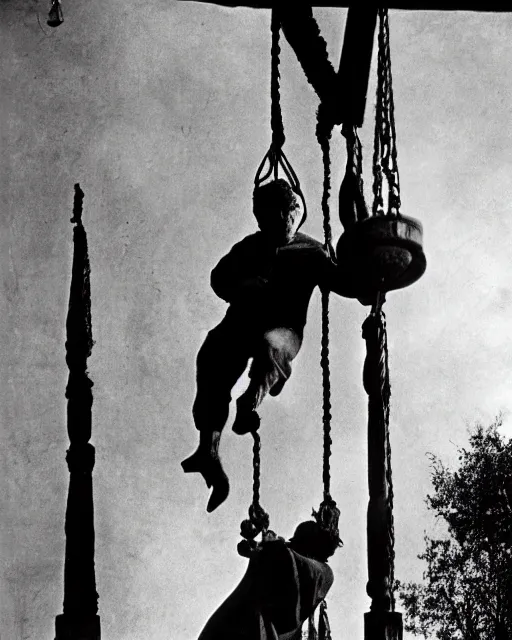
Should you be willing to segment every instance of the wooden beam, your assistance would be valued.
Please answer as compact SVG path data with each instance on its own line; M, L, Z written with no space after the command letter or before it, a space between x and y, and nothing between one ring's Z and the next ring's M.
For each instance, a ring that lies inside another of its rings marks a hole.
M358 5L350 8L347 15L343 45L338 74L337 89L338 99L341 104L342 120L343 124L351 124L359 127L363 125L370 71L377 14L377 8L362 8Z
M512 12L512 5L505 3L501 0L451 0L390 0L386 5L388 9L434 11L465 11L488 12ZM276 6L290 6L289 0L280 0L261 2L232 2L220 0L177 0L182 2L189 1L212 4L228 7L243 7L259 9L270 9ZM317 1L307 4L314 7L348 8L355 3L346 2L322 1ZM358 7L369 8L377 8L379 3L368 0L358 2Z
M322 102L328 107L330 116L337 125L342 123L361 127L363 123L377 16L377 9L353 7L349 9L346 20L345 32L339 68L335 70L332 65L325 57L325 42L321 45L318 40L318 28L315 23L311 6L295 5L294 12L278 11L278 15L284 36L295 52L308 80Z

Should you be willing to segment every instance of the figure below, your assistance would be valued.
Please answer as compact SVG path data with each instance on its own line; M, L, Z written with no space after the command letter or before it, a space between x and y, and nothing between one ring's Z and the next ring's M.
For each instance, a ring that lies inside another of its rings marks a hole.
M211 617L197 640L300 640L302 624L313 614L320 603L326 596L333 583L333 572L326 562L341 544L338 535L327 531L314 521L305 521L298 525L290 542L285 542L282 538L261 542L251 555L246 573L237 587Z

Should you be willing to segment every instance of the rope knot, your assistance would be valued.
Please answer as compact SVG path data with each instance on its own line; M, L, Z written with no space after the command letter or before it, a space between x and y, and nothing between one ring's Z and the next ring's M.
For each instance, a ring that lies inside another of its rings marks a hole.
M328 535L332 540L343 544L339 536L339 524L340 512L335 501L334 501L330 495L326 495L317 512L313 509L312 514L318 524Z

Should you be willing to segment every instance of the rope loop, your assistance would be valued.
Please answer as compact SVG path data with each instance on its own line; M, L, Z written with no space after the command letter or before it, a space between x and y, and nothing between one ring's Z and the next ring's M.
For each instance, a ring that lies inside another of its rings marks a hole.
M272 44L271 49L271 123L272 139L271 144L257 170L254 182L256 189L272 176L275 181L278 177L280 168L295 193L300 197L304 213L300 225L304 224L307 218L307 207L304 195L302 191L299 179L291 164L284 153L283 148L285 141L284 127L280 101L280 73L279 69L280 59L280 32L281 24L277 9L273 9L271 21Z

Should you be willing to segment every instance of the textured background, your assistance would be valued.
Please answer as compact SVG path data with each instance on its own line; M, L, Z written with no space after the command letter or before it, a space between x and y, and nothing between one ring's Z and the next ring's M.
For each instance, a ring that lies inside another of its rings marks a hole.
M47 4L34 1L0 0L1 108L0 328L1 344L1 500L0 637L4 640L53 640L54 617L62 611L65 503L68 481L66 462L64 327L71 269L73 184L79 181L85 193L84 218L91 250L94 349L88 365L94 385L93 441L98 454L94 473L97 581L104 640L194 640L209 614L244 574L245 561L237 555L238 527L250 501L250 441L226 431L222 452L233 485L229 501L213 514L206 514L207 490L199 477L183 475L179 463L197 443L189 409L194 397L194 356L208 329L221 319L225 306L209 289L209 271L234 242L255 229L250 208L253 176L269 142L269 13L158 0L64 1L65 23L54 31L46 26ZM392 438L396 500L397 578L420 579L423 529L433 525L422 503L429 486L428 450L456 462L456 447L467 443L467 422L490 421L499 410L505 411L505 431L510 434L512 348L509 333L511 304L512 96L510 15L391 12L391 34L403 212L423 220L428 267L425 277L410 289L389 295L387 306L392 384ZM339 299L332 301L332 349L335 429L333 494L341 507L344 547L331 562L337 578L328 602L335 638L361 638L365 610L366 402L360 379L365 346L359 331L366 312L357 302ZM284 393L263 406L263 500L276 530L287 537L321 500L321 415L319 295L311 305L305 344ZM302 179L311 212L305 231L320 238L321 156L314 137L316 100L288 46L283 44L282 87L287 154ZM333 61L339 58L345 11L316 10ZM374 83L373 72L365 126L366 184L369 191ZM333 141L334 194L342 177L345 150L338 132ZM335 234L342 232L333 207Z

